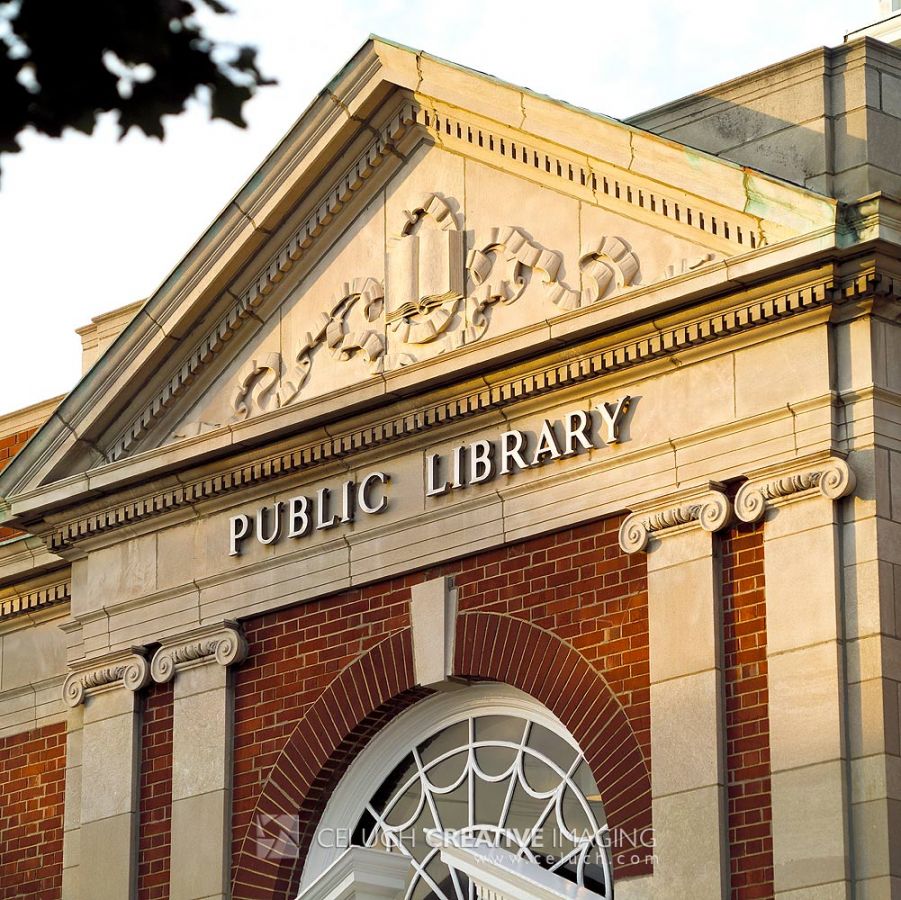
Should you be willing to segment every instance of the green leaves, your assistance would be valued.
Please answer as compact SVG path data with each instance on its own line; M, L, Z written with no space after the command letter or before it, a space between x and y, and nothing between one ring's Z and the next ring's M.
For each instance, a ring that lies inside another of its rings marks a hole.
M256 63L256 50L248 46L229 47L217 44L204 33L194 14L202 6L220 16L231 11L218 0L65 0L21 0L15 3L0 3L0 153L18 151L17 136L28 127L57 138L68 127L90 134L101 112L118 111L122 135L134 126L150 137L164 137L164 117L181 113L192 96L208 97L212 116L244 128L243 105L260 86L274 83L263 76Z

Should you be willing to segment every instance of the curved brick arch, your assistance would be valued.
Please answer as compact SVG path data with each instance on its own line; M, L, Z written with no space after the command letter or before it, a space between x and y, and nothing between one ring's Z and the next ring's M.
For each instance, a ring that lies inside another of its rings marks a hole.
M313 831L331 790L364 744L396 714L431 692L415 686L410 631L405 629L387 638L345 668L307 711L294 730L268 774L233 868L233 900L284 900L294 895ZM638 831L651 825L650 780L647 763L625 712L603 676L576 649L552 633L519 619L495 613L467 612L458 617L454 675L506 683L528 693L555 713L578 741L595 776L611 829ZM273 860L258 852L259 838L277 841L283 837L279 816L295 816L299 810L305 827L298 838L299 856ZM638 874L650 870L643 864L618 866L618 874Z
M503 682L518 688L542 703L560 719L579 744L596 779L611 832L637 833L651 827L651 788L648 764L631 724L621 704L601 673L590 664L581 653L558 636L524 620L497 613L467 612L460 615L457 622L454 674L459 677L484 679ZM651 870L645 862L627 861L616 867L619 874L637 875Z
M412 647L409 628L389 636L345 668L310 707L298 723L272 767L260 795L233 868L232 900L281 900L293 896L313 830L330 791L357 752L393 716L428 693L413 685ZM284 816L295 817L299 810L307 827L298 837L299 855L282 859L268 858L260 851L260 841L284 841Z

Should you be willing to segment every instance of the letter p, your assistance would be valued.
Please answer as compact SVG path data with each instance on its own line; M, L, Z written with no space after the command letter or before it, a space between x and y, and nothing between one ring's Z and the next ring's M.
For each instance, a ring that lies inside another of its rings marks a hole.
M241 554L240 542L249 536L251 532L252 523L250 517L244 514L240 514L230 519L230 556L237 556Z

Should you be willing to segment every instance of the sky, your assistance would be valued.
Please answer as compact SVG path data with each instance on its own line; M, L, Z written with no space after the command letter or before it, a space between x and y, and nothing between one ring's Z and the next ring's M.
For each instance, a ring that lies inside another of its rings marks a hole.
M682 0L668 4L647 0L578 2L574 0L452 0L329 0L313 3L296 0L230 0L236 14L213 21L209 32L220 40L257 46L262 72L279 80L245 105L246 130L211 120L199 102L181 116L168 118L163 143L133 132L119 141L114 116L104 117L92 137L71 133L58 140L25 134L21 153L0 158L0 270L3 280L0 415L63 393L75 386L81 371L80 339L73 331L98 314L150 296L319 91L373 33L607 115L622 118L817 47L842 43L843 35L878 18L878 0L758 0L752 5L734 0Z

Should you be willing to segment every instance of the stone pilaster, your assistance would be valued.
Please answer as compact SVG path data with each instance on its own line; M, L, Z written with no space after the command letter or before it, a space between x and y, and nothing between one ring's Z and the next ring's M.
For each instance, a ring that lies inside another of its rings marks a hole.
M702 489L674 494L637 508L621 523L620 545L627 552L647 552L651 691L652 799L656 862L654 880L655 896L675 896L691 883L693 898L720 898L728 893L729 871L727 836L720 586L720 563L713 533L727 525L731 512L729 501L713 484Z
M235 623L226 622L200 628L173 638L164 639L151 662L152 677L159 682L174 681L173 748L170 900L191 900L229 897L231 806L233 695L228 669L246 658L247 644Z
M65 898L84 898L89 894L92 900L127 900L134 896L136 885L136 846L139 762L139 712L137 692L149 682L149 666L140 649L131 649L76 664L62 686L64 699L72 709L68 750L73 756L67 764L67 773L73 780L67 787L67 805L72 800L73 810L66 809L66 833L64 846ZM82 704L80 731L77 721Z
M823 455L788 467L774 467L752 474L734 499L737 517L749 523L764 518L764 545L772 787L774 875L776 895L792 896L849 897L849 795L845 700L845 668L842 625L840 523L837 500L854 490L855 476L844 460Z

